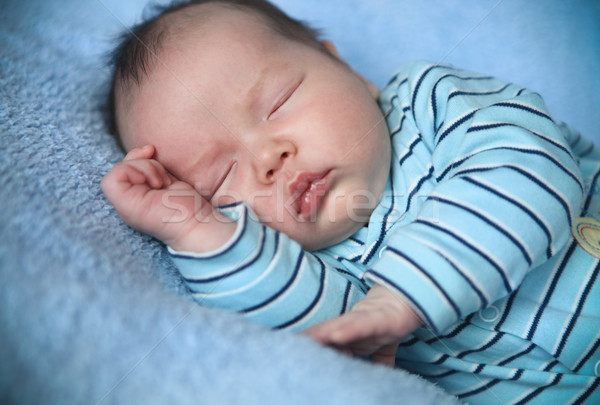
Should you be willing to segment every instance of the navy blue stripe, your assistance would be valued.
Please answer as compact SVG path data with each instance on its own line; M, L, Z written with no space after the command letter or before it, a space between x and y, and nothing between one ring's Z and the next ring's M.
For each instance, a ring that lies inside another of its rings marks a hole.
M435 336L425 341L426 344L430 345L441 340L442 339L450 339L455 337L459 334L470 325L469 324L468 322L464 322L462 323L461 323L453 329L447 334L442 336Z
M558 283L572 255L575 251L577 246L577 242L573 240L570 244L566 254L563 258L551 282L547 292L545 296L534 317L534 319L528 332L526 339L531 341L533 337L536 332L543 314L549 303L551 298L555 291Z
M547 365L543 370L543 371L548 372L554 368L555 366L559 364L559 361L555 359Z
M407 200L407 206L404 212L409 212L411 204L412 204L413 198L420 190L424 183L429 179L433 177L434 169L431 165L430 167L427 174L419 180L416 186L409 194Z
M392 190L391 197L392 201L388 210L385 214L383 218L380 231L379 236L376 242L372 247L369 253L363 261L362 259L362 263L365 264L369 263L377 251L379 247L383 242L386 235L386 227L388 219L392 212L394 211L396 199L395 198L395 188L392 182Z
M216 208L220 210L228 209L236 207L243 204L243 201L235 201L235 202L223 205L217 206Z
M419 339L415 337L412 337L412 338L399 344L399 346L406 347L411 346L419 342Z
M519 287L513 294L509 296L504 308L504 310L501 317L499 321L494 328L497 331L501 329L501 327L506 320L511 309L515 299L518 291L519 291L520 287Z
M530 344L526 349L514 355L509 357L502 361L497 364L499 366L503 366L511 362L520 357L522 357L528 354L536 347L534 344Z
M394 283L389 279L383 275L371 269L370 272L387 283L392 286L407 299L412 303L412 304L418 311L421 316L425 317L425 323L431 327L434 333L438 333L437 329L436 329L434 324L431 319L421 306L408 291L407 291Z
M414 152L414 149L416 145L422 142L422 140L420 136L413 141L409 147L407 152L399 161L399 165L402 165L407 158L411 156Z
M452 73L446 73L438 78L432 88L431 93L430 101L433 112L433 124L435 125L437 118L437 88L440 83L446 78L453 77L460 80L466 81L477 80L488 80L495 79L491 76L471 76L465 77ZM480 93L472 92L474 93L457 91L456 93L461 93L465 95L487 95L500 93L506 89L510 85L508 84L499 91L491 91L484 94ZM454 92L449 95L446 101L450 101L451 97L455 97Z
M583 185L579 179L565 168L561 163L548 153L539 151L513 147L497 147L479 151L476 153L455 161L449 166L438 176L436 178L439 183L446 176L450 170L456 169L462 165L468 160L485 152L497 150L504 150L506 149L515 151L521 153L538 155L550 161L566 174L574 180L582 192L584 191ZM575 159L569 152L569 156L575 161ZM503 167L502 165L497 167Z
M353 284L357 287L365 294L368 290L369 289L365 286L363 281L358 278L353 274L345 269L336 267L335 270L342 274L344 274L350 277L354 280L357 280Z
M265 244L266 236L266 228L263 224L262 229L262 236L259 250L251 260L243 265L237 268L226 273L221 274L213 277L196 279L192 278L182 277L186 282L192 284L201 284L214 282L234 275L240 272L253 265L261 256L263 252ZM276 238L277 240L279 236L277 232Z
M540 156L550 161L560 169L568 176L572 178L579 187L582 192L584 191L583 185L579 179L574 175L570 172L557 160L553 156L548 153L542 151L523 148L511 147L505 146L495 148L487 149L478 153L496 150L509 150L521 153L535 155ZM472 155L471 157L476 155Z
M484 351L488 349L499 341L505 334L504 332L497 332L495 336L487 343L481 347L476 349L472 349L464 351L456 355L456 358L462 359L463 358L470 354Z
M425 374L419 373L420 376L427 379L440 379L445 378L458 373L458 371L454 370L450 370L440 374Z
M388 104L390 104L390 109L384 112L383 113L384 117L389 120L389 117L391 113L398 110L398 108L402 107L401 111L405 113L411 110L411 106L407 105L403 108L401 102L402 101L397 94L393 94L391 98L389 99ZM381 107L379 108L383 110L383 106L379 106ZM394 104L398 104L399 105L394 105Z
M514 205L524 212L528 216L535 222L537 223L544 233L546 235L548 243L546 251L547 257L549 259L552 255L551 247L552 245L552 238L550 230L546 226L540 218L532 211L522 204L516 200L470 177L466 176L461 178L461 179L486 190L489 192Z
M462 77L455 74L448 74L443 76L437 81L432 90L431 101L433 113L433 124L437 123L437 100L436 102L437 94L437 87L440 82L444 79L448 77L452 77L457 78L461 80L467 81L474 80L489 80L494 78L490 76L482 77ZM498 94L505 90L510 86L510 82L498 90L483 92L479 92L456 90L449 93L446 101L449 102L453 98L457 96L485 96L489 95ZM438 129L442 126L440 125Z
M584 357L580 362L581 363L577 364L573 371L578 372L586 363L593 355L598 349L600 346L600 339L595 342L595 343L590 350Z
M498 94L502 92L508 88L511 84L509 83L504 85L504 86L497 90L493 90L484 92L466 91L459 90L453 91L449 93L448 100L452 99L453 97L466 95L467 96L484 96ZM492 79L492 77L466 78L462 78L458 76L454 75L452 76L462 79L475 79L479 80L484 79Z
M600 262L598 262L590 278L587 282L581 297L579 301L575 312L572 316L570 320L566 330L562 337L561 341L553 357L559 357L563 350L569 337L573 331L574 328L577 322L580 318L580 315L589 294L591 290L594 285L600 271Z
M386 87L390 86L394 81L396 81L399 75L399 73L397 73L393 75L388 81L386 85Z
M315 307L324 294L325 277L326 271L326 265L317 256L313 256L318 260L320 264L321 271L319 279L319 288L314 299L308 306L305 310L295 317L284 323L274 327L274 329L282 329L287 327L296 323L302 319L315 308Z
M514 243L521 252L530 267L532 264L532 259L526 250L524 246L505 229L500 226L481 214L470 208L459 203L440 197L434 196L427 199L445 203L466 211L477 217L501 233L505 236L512 242Z
M530 107L521 104L510 102L502 102L492 105L495 106L506 107L513 108L528 112L539 116L545 118L554 123L554 122L550 116L542 112Z
M454 301L447 293L435 278L434 278L422 267L416 262L405 254L397 250L392 247L388 246L385 252L391 252L407 261L417 268L419 271L429 279L443 295L444 297L451 306L455 313L456 317L460 319L462 316L461 312L458 306Z
M573 158L572 150L559 142L551 138L542 135L530 129L517 124L511 123L501 122L503 123L483 124L477 124L470 127L466 132L469 133L489 130L504 127L513 127L521 129L526 131L547 142L560 149L571 157Z
M464 273L459 269L457 265L442 253L438 250L434 250L437 254L441 256L453 269L456 272L463 278L465 282L467 282L474 292L476 293L480 300L482 307L488 307L488 301L483 293Z
M435 224L418 219L413 223L419 223L430 227L445 233L461 243L476 253L492 266L497 272L500 276L503 282L505 288L508 293L512 292L512 288L503 270L495 261L469 242L463 238L457 235L451 231L443 228Z
M460 171L455 174L455 176L461 176L467 174L476 173L480 173L495 170L499 168L504 168L515 171L535 183L541 188L553 197L559 204L563 206L568 223L570 229L572 225L571 215L571 211L569 207L568 202L542 182L536 178L528 172L516 166L510 165L500 165L502 166L490 167L486 167L466 169Z
M596 378L592 384L586 391L581 394L573 404L574 405L584 404L591 395L600 385L600 378Z
M413 111L415 106L416 98L418 94L420 88L425 78L429 72L436 68L437 68L441 67L438 65L432 65L424 71L418 79L414 87L412 100L411 101L411 107Z
M301 250L299 255L293 272L291 276L285 285L279 291L263 302L251 307L244 309L238 312L244 313L248 313L256 310L266 306L273 302L287 290L292 284L298 276L301 265L304 259L305 255L303 250Z
M402 130L404 121L405 121L406 117L406 115L403 115L400 121L398 128L396 129L390 133L390 137L392 137L392 138Z
M551 383L548 384L544 386L539 387L520 401L514 404L517 405L524 404L532 400L537 396L541 394L544 390L558 384L562 378L564 374L557 374Z
M351 236L350 238L349 236L349 240L350 240L362 246L364 246L365 243L364 242L360 240L355 237Z
M447 167L439 176L436 176L436 180L439 184L443 179L450 171L455 169L461 165L465 161L469 159L469 157L466 157L460 160L453 161L452 164Z
M536 331L544 311L546 309L559 281L561 276L571 257L575 251L577 246L577 243L574 239L570 244L567 251L560 264L558 269L551 282L548 290L534 318L534 320L527 336L528 341L532 339ZM584 204L583 211L587 211L592 201L592 194L588 195ZM600 176L600 170L597 170L593 177L592 185L593 183L594 185Z
M434 362L433 362L429 364L440 365L443 363L448 359L451 357L447 354L443 354L439 359Z
M393 94L393 95L388 101L388 102L390 105L390 106L389 110L384 112L384 114L383 114L386 119L388 119L390 114L397 109L396 108L394 105L394 99L398 99L399 101L399 97L397 94Z
M443 132L442 133L439 138L436 144L436 146L440 144L448 135L458 127L466 122L472 118L478 110L476 110L464 116L455 122Z
M460 399L462 399L471 396L476 395L487 390L501 382L502 380L495 379L490 381L482 386L476 389L467 392L461 393L456 396Z
M437 128L435 128L435 133L438 133L440 129L444 126L445 122L446 121L442 120Z
M342 307L340 313L340 315L346 312L347 310L348 303L351 289L353 284L349 281L347 281L347 285L344 294L344 299L343 297Z

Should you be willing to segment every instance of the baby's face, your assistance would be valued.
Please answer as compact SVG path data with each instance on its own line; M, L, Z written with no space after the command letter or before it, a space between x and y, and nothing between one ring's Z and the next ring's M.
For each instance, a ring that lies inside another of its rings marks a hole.
M286 234L309 250L330 246L350 236L366 223L383 192L388 175L391 153L389 136L385 121L374 98L360 77L344 65L322 51L275 34L256 15L230 10L219 13L202 28L189 28L186 34L166 42L149 76L131 96L127 108L117 97L117 121L126 150L147 144L155 145L157 159L175 176L191 184L215 206L244 200L263 223Z

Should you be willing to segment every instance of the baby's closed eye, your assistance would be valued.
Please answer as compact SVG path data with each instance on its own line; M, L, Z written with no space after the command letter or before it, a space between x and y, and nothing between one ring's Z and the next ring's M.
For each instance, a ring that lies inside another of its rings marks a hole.
M297 83L296 83L290 87L285 89L281 94L281 96L276 98L276 102L274 104L270 109L270 111L267 117L267 120L272 120L276 118L282 106L284 106L288 100L290 100L302 83L302 79Z
M219 206L231 204L235 202L239 201L239 196L235 196L231 190L226 191L224 190L229 182L230 182L236 169L239 164L235 161L231 161L225 169L217 182L214 190L211 194L209 200L213 206Z

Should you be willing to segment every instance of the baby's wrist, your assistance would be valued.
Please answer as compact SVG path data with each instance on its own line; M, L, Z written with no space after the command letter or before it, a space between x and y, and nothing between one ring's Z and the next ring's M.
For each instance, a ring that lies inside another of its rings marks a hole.
M234 234L238 224L215 211L215 216L201 219L192 218L186 223L176 237L164 242L172 249L179 252L204 253L216 250L226 244Z

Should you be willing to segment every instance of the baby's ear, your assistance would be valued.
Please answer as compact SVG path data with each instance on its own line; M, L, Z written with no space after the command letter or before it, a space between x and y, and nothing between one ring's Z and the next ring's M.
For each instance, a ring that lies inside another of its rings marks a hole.
M337 49L333 43L334 42L332 42L328 40L322 40L321 43L322 46L331 54L337 58L340 59Z
M344 61L343 61L339 55L336 47L331 41L327 40L322 40L321 43L326 50L328 52L343 63L349 65ZM363 82L366 86L372 96L377 99L379 95L379 91L377 87L366 79L361 75L352 69L352 70Z

